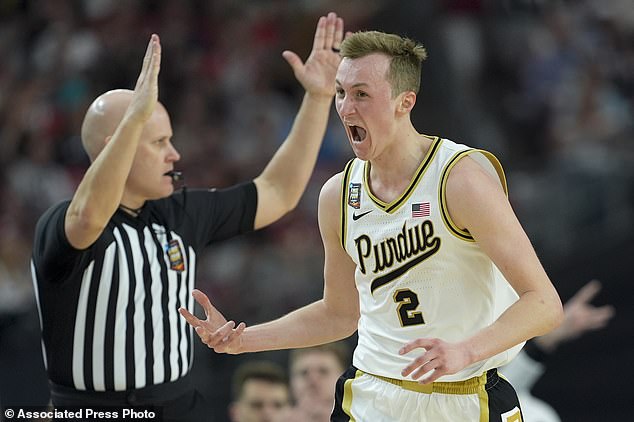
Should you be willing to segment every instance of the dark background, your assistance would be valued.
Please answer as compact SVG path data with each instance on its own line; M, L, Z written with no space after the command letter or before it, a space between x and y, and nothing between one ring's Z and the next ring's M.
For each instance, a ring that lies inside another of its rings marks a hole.
M89 163L78 138L82 116L93 98L107 89L133 86L150 32L158 32L164 44L159 96L170 112L187 186L225 186L257 176L287 132L303 92L280 53L290 48L305 58L310 50L316 18L331 9L344 17L348 30L375 29L404 34L424 43L429 53L413 118L419 131L490 150L500 158L507 173L511 202L564 301L593 277L602 281L604 287L594 303L615 305L616 315L607 328L562 346L548 364L546 372L532 392L552 404L565 421L630 420L634 346L632 281L634 193L634 12L630 1L447 0L279 1L69 1L0 1L0 190L0 406L46 404L48 395L28 260L35 221L48 206L71 195ZM212 247L201 259L197 283L227 316L252 324L273 318L321 296L323 254L316 221L317 198L320 186L352 156L334 111L314 177L298 209L268 229ZM286 351L242 356L219 356L199 345L193 373L216 408L216 419L225 421L231 373L244 360L267 358L286 364Z

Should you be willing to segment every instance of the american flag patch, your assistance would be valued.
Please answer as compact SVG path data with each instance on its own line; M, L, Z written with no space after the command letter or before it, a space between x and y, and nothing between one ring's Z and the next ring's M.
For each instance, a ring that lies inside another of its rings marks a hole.
M429 217L430 215L430 203L428 202L424 202L422 203L416 203L412 204L412 217L415 218Z

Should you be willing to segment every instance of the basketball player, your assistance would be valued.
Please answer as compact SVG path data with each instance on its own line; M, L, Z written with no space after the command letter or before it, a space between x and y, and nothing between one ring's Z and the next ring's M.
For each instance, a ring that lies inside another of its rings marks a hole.
M562 303L507 200L505 179L500 165L492 154L435 136L422 135L414 128L409 114L416 103L425 48L398 35L371 31L352 34L341 43L342 60L336 75L336 107L356 157L343 170L325 183L319 199L319 223L325 249L324 298L279 319L245 329L245 323L227 322L201 291L193 294L209 316L203 322L184 310L180 310L205 344L219 352L238 353L309 346L348 337L357 329L359 340L353 356L353 365L337 383L337 401L331 419L335 421L520 421L522 417L518 399L511 385L497 374L496 368L508 362L526 340L552 330L562 319Z
M201 395L192 386L189 375L193 358L193 334L176 312L180 306L194 310L190 294L194 286L197 255L210 243L269 225L295 207L310 177L325 130L334 94L334 77L341 57L331 50L343 38L343 21L332 13L318 21L312 53L304 64L296 54L289 51L283 53L306 92L293 126L287 138L262 173L252 181L224 189L184 189L174 192L175 166L180 157L171 142L172 130L169 115L158 99L158 79L161 57L161 45L157 35L151 37L135 91L112 90L97 98L86 113L82 128L82 142L92 162L72 198L49 209L38 221L33 250L32 271L40 312L45 360L51 384L52 403L57 406L155 406L164 421L208 421L210 415Z

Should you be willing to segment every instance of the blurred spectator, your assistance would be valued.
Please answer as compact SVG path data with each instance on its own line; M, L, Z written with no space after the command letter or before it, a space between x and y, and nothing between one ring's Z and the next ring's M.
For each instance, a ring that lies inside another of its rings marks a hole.
M248 361L237 368L234 374L232 382L232 391L233 401L229 407L229 411L231 422L279 422L286 419L290 406L290 396L286 374L282 367L272 362L266 361Z
M22 236L18 226L13 226L7 221L0 218L0 389L0 412L3 408L19 406L43 406L48 403L49 395L47 380L42 358L38 317L28 267L22 263L29 260L30 240Z
M328 422L333 409L335 397L335 386L338 379L350 364L351 354L346 342L342 341L311 347L291 350L289 358L291 392L294 400L294 406L289 421L316 422Z

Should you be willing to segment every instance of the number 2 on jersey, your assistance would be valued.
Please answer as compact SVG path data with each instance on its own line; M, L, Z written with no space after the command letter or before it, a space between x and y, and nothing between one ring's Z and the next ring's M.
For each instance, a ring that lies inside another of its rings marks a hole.
M402 289L395 291L393 296L394 302L399 304L397 308L398 316L402 327L423 324L425 323L421 311L416 310L420 303L416 293L409 289Z

